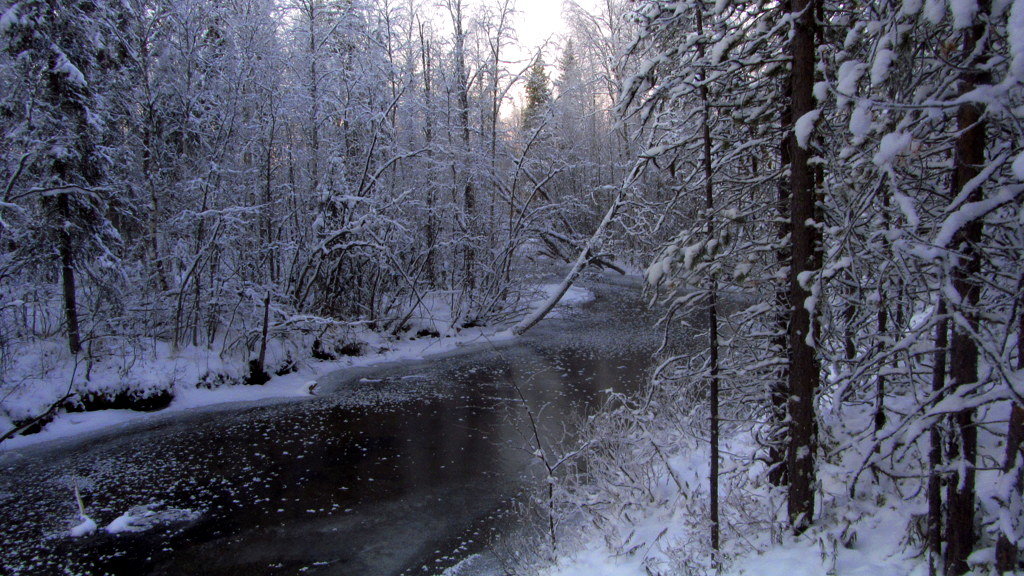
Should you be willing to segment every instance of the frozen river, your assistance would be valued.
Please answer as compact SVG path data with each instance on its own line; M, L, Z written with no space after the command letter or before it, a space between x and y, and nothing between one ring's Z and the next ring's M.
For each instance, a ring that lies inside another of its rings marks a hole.
M535 476L517 386L540 417L546 437L559 437L575 418L598 405L605 389L632 390L644 380L660 340L655 313L647 310L634 282L608 279L587 284L597 299L545 322L522 338L495 346L485 345L421 361L338 372L322 379L317 398L233 406L158 419L76 439L0 454L0 572L12 574L338 574L365 575L434 574L485 548L507 503ZM134 507L138 517L149 511L150 530L67 538L67 528L78 510L72 492L77 484L88 513L102 527Z

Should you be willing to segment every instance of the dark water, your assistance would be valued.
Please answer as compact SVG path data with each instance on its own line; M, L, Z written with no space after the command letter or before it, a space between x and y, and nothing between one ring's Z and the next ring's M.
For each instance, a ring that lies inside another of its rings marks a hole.
M590 284L598 299L543 324L516 342L410 363L336 373L321 380L321 396L307 400L241 406L165 418L80 440L0 454L0 572L14 574L343 574L347 575L436 574L487 544L503 507L538 471L529 451L530 431L516 386L539 419L545 441L570 433L573 419L598 405L605 389L631 390L644 379L660 337L635 287L615 285L605 280ZM155 504L153 510L185 510L191 513L147 531L73 539L65 536L77 511L72 486L78 485L88 513L101 527L134 506Z

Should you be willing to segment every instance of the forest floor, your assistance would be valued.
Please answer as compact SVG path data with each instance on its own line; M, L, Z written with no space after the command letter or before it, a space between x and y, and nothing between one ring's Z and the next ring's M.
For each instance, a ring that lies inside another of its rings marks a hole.
M262 385L244 385L244 360L226 358L219 350L193 347L172 353L166 346L159 346L152 353L128 360L113 358L92 368L92 376L86 381L80 376L83 369L64 353L60 342L41 342L34 354L19 363L22 373L11 374L8 381L21 383L0 396L0 434L11 429L16 421L40 414L66 393L71 381L77 395L93 394L100 397L119 398L128 395L145 400L150 397L167 398L166 405L154 410L115 407L117 402L103 402L111 408L60 411L38 431L13 437L0 443L0 451L19 448L150 418L157 414L181 412L225 404L306 397L317 392L318 380L324 375L343 369L422 359L461 348L514 338L506 325L466 328L432 336L388 338L366 330L358 334L360 354L322 361L311 357L297 359L291 372L271 375L270 380ZM547 273L545 279L533 287L527 308L543 303L558 286ZM561 309L582 304L592 299L594 295L586 288L574 287L558 302ZM551 314L556 318L560 312L557 307Z

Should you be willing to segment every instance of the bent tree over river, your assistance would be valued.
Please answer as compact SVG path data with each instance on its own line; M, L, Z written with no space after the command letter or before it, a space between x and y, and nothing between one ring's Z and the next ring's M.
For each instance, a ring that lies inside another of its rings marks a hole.
M545 440L562 438L576 418L599 405L606 390L632 391L644 381L662 339L634 281L604 277L588 283L596 299L580 307L564 310L521 338L496 344L486 342L424 360L340 371L321 379L316 398L225 406L187 415L176 414L0 455L0 505L5 510L0 529L3 572L11 574L350 574L355 575L434 574L486 548L496 533L515 519L497 520L512 498L537 479L538 463L531 457L526 412L518 391L538 418ZM66 536L78 509L74 494L76 485L86 511L101 527L96 535L75 539ZM110 535L101 528L133 508L142 525Z

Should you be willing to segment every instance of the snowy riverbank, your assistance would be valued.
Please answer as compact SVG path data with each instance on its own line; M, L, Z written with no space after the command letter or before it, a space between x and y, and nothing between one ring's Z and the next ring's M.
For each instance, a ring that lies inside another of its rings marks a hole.
M67 393L70 381L72 395L115 398L129 394L139 398L170 397L169 403L160 409L148 411L118 408L80 411L61 410L37 432L16 436L0 443L0 451L15 449L113 427L162 415L220 405L276 399L295 399L315 395L319 378L336 371L385 363L421 359L465 347L511 339L513 335L504 326L467 328L433 336L389 338L367 331L359 335L359 347L368 353L329 360L318 360L312 357L296 360L289 358L293 365L290 372L274 375L263 385L244 385L247 366L245 360L225 361L218 351L191 347L173 354L167 346L158 345L150 357L133 359L126 370L122 359L95 365L88 380L80 376L82 369L69 358L67 363L39 368L62 354L56 347L41 350L23 363L26 368L18 378L22 386L10 390L0 402L0 431L9 430L17 421L40 413ZM558 304L561 310L591 301L595 296L587 288L573 287ZM531 300L540 303L558 288L557 284L538 285ZM278 348L275 355L283 357L289 353ZM32 376L31 369L39 371L40 375ZM552 317L561 313L557 308Z

